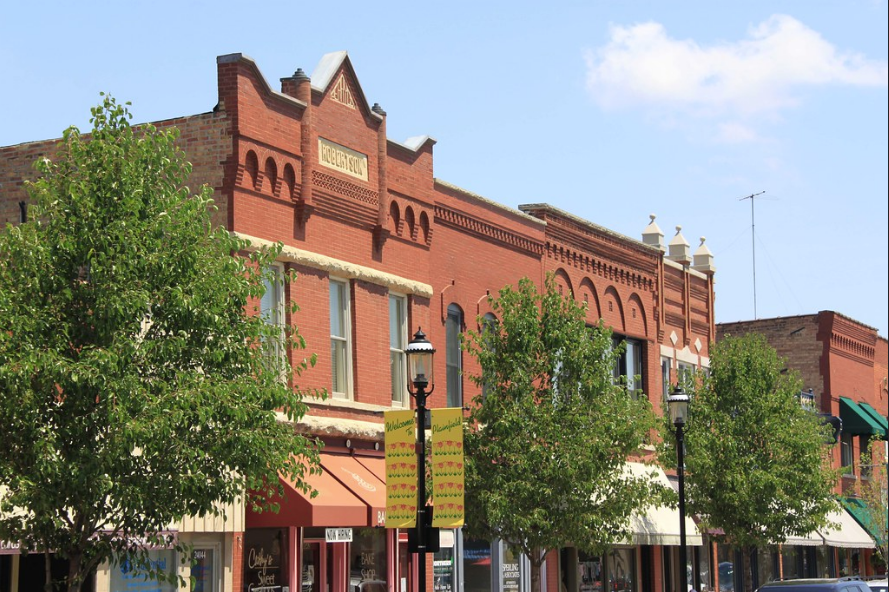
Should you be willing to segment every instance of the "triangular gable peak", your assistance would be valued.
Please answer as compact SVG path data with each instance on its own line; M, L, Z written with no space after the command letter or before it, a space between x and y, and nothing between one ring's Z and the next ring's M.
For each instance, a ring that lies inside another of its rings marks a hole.
M326 54L322 57L311 76L312 86L313 91L348 108L357 110L365 116L378 120L382 120L382 116L371 109L358 80L347 51L339 51Z

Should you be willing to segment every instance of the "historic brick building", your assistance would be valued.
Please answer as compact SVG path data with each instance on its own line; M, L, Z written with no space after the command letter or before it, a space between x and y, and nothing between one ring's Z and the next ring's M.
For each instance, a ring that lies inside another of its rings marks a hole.
M889 414L887 339L879 335L875 329L834 311L821 311L814 314L717 324L717 339L730 335L760 333L785 361L788 368L798 372L803 382L801 401L827 417L838 418L843 422L839 445L833 448L833 466L845 468L841 480L837 485L837 494L842 495L849 511L856 515L855 488L864 473L860 461L861 455L872 439L886 439L888 412ZM840 553L836 559L839 570L852 562L852 556Z
M542 203L511 209L433 177L433 139L422 135L399 143L386 136L386 111L366 99L346 52L325 55L310 78L300 69L273 89L252 60L238 53L217 58L219 102L211 112L155 123L181 129L181 144L194 166L193 185L206 183L214 189L218 223L257 244L279 241L285 245L278 265L299 272L285 294L270 293L271 302L296 299L301 311L279 322L296 324L319 363L300 378L300 386L328 389L331 395L326 401L309 401L309 413L297 427L325 440L324 473L311 481L321 495L311 499L290 487L280 513L257 515L236 508L234 520L207 524L186 520L179 532L206 552L207 589L245 590L259 582L309 591L414 590L416 573L408 553L405 533L381 528L385 507L381 448L384 410L412 405L404 386L403 349L410 335L420 326L438 350L437 388L430 407L468 406L477 389L463 374L478 371L459 348L459 334L489 312L487 296L527 275L540 285L550 271L563 291L588 304L590 323L603 319L628 346L618 373L640 377L636 384L659 409L665 392L681 372L708 365L708 344L715 339L713 260L703 241L694 253L678 229L667 246L653 216L637 241ZM673 587L665 578L676 578L676 520L661 531L639 533L634 543L603 558L554 554L545 571L547 590L558 591L561 571L573 572L568 584L578 591L578 566L614 578L620 576L632 590L659 592ZM496 542L464 541L459 531L444 534L428 588L446 592L463 581L467 590L525 589L524 571L500 570L505 564L525 565ZM28 215L23 180L31 177L33 159L52 152L53 141L0 148L0 217L14 224ZM326 527L351 528L351 543L331 542ZM107 569L96 578L99 590L117 589L113 570ZM19 573L26 568L13 551L2 560ZM691 524L689 542L700 545L700 536ZM697 559L706 567L710 557L703 551Z

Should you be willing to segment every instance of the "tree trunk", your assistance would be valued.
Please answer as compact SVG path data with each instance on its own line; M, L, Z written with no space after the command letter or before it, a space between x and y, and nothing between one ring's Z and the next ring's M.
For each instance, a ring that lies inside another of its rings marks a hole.
M82 564L83 556L81 552L74 552L69 557L69 567L67 581L67 588L68 592L80 592L83 578L82 569Z
M51 555L49 550L44 551L45 573L45 577L44 592L53 592L52 572L51 559Z
M543 562L545 559L545 553L542 553L540 549L534 549L534 550L530 558L530 592L543 592L541 578L541 569Z
M742 571L744 579L744 587L746 592L753 592L756 588L756 575L753 571L753 565L751 558L755 548L751 547L746 547L742 549Z

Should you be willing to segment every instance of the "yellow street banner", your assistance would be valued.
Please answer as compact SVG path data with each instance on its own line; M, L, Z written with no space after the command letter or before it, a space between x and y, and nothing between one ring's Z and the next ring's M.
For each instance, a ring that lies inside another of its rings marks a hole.
M432 527L457 528L464 524L464 482L463 427L463 408L444 408L431 410L432 435L431 439L432 459L431 467L432 479L433 514Z
M385 431L384 439L386 474L386 492L387 502L385 524L385 528L413 528L416 524L418 497L417 485L418 481L415 422L415 415L413 410L384 411Z

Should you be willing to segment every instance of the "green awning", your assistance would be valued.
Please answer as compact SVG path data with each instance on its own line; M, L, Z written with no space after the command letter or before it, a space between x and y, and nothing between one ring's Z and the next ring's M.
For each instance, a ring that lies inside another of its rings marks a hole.
M855 435L877 435L882 436L886 433L880 424L865 411L854 401L845 397L840 397L840 415L843 425L843 432Z
M840 501L843 505L855 519L874 539L881 546L885 544L883 540L882 530L868 510L865 502L859 498L841 497Z
M889 422L886 417L882 416L875 408L864 402L861 402L857 404L876 421L878 425L882 428L884 437L885 437L889 428Z

